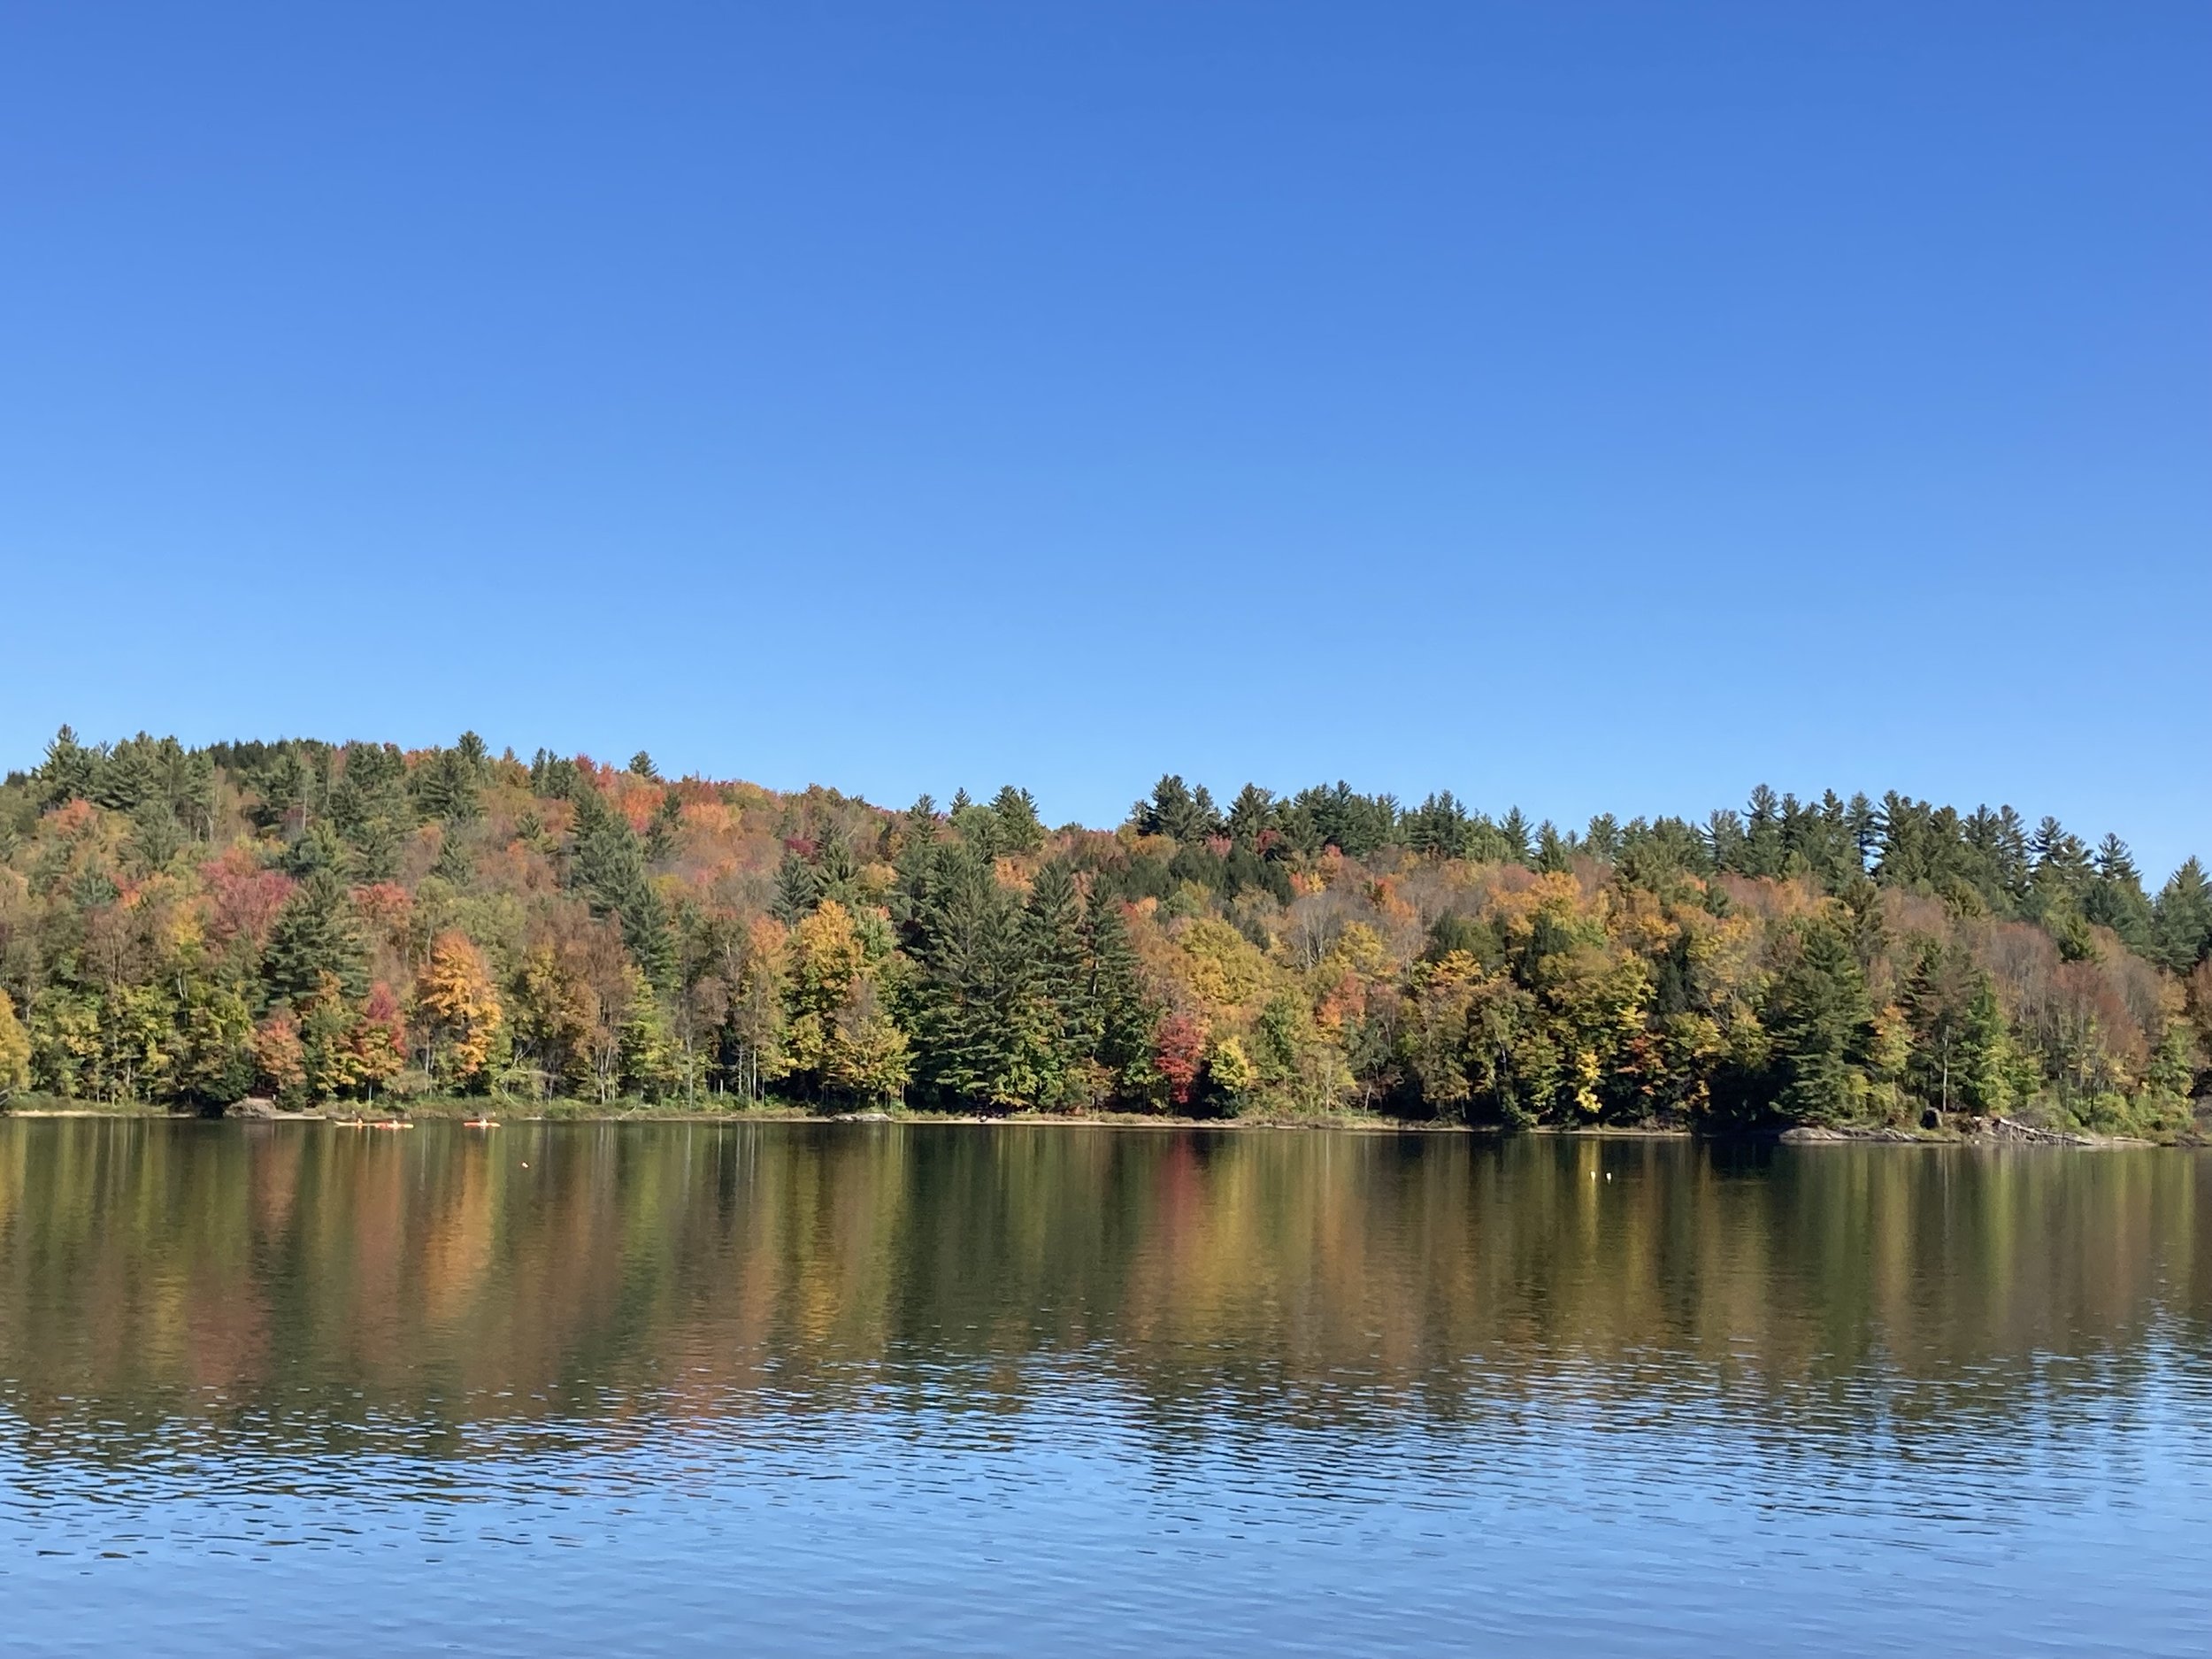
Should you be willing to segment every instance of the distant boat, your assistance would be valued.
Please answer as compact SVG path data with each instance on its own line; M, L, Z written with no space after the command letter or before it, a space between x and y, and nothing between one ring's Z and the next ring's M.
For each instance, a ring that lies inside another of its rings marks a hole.
M463 1119L464 1126L478 1128L495 1128L500 1126L498 1120L486 1118Z

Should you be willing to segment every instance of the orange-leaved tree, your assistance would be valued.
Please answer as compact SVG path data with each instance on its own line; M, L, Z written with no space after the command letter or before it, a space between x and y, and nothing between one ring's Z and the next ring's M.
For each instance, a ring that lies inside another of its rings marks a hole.
M457 930L437 934L416 977L414 995L426 1071L438 1080L466 1087L481 1082L489 1066L504 1015L482 955L473 942Z

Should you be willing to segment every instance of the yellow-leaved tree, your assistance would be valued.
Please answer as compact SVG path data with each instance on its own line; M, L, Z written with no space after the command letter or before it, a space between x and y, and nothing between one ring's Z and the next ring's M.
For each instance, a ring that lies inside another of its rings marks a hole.
M15 1093L28 1089L31 1050L28 1037L17 1018L12 1001L4 991L0 991L0 1102L4 1102Z
M480 1080L488 1070L504 1015L481 953L472 941L458 931L447 931L435 937L415 980L414 997L427 1070L438 1081L466 1086Z
M791 940L787 994L791 1011L786 1048L791 1068L809 1078L817 1091L875 1101L898 1098L911 1076L908 1041L890 1018L879 978L890 945L878 918L874 928L864 928L843 905L828 899L799 922Z

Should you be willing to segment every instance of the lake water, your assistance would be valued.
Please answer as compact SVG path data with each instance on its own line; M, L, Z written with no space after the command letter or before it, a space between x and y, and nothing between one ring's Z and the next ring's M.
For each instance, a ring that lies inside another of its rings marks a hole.
M2212 1159L2200 1154L1843 1147L1726 1151L1676 1142L899 1125L424 1127L394 1134L317 1125L0 1120L0 1645L12 1652L1041 1654L2204 1653L2212 1626Z

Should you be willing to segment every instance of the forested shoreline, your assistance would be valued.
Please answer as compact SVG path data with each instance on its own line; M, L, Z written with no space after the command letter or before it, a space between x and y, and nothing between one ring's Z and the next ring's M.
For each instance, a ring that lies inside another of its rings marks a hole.
M1803 800L1764 788L1701 822L1601 815L1578 830L1474 810L1442 792L1412 808L1336 783L1279 796L1249 784L1226 802L1168 776L1114 830L1046 826L1020 787L889 810L824 787L789 794L549 754L495 756L472 734L435 749L296 740L188 747L165 737L88 746L65 726L38 765L0 784L0 1095L209 1110L255 1095L289 1110L333 1101L397 1108L433 1095L725 1110L761 1106L1318 1117L1348 1110L1498 1127L1917 1125L2004 1115L2058 1129L2190 1136L2212 1078L2212 887L2194 857L2149 892L2124 843L1988 807L1965 813L1893 795Z

